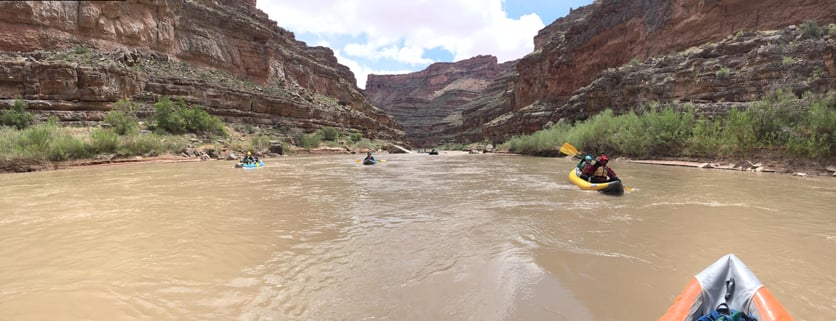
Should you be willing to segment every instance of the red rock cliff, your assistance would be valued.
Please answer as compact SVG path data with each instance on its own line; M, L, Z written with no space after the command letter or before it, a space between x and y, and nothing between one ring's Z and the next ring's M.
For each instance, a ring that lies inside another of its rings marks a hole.
M622 65L634 59L643 60L649 57L685 50L690 47L720 40L739 31L750 31L778 29L807 20L815 20L824 24L836 21L836 2L829 0L661 0L639 1L597 0L592 4L574 11L543 29L535 38L535 53L521 60L518 66L520 76L515 85L515 109L521 108L537 101L546 101L566 97L576 90L590 83L602 70Z
M183 97L188 101L203 104L212 113L248 121L302 128L311 130L324 126L359 129L371 138L403 139L403 132L398 124L379 109L371 105L356 86L355 78L348 68L339 64L330 49L306 46L255 7L256 1L170 0L130 0L126 1L0 1L0 48L4 53L0 66L0 99L21 97L30 102L31 109L42 112L59 111L65 120L97 120L110 103L121 98L152 100L164 95ZM82 59L56 59L56 52L84 54Z
M446 110L426 101L426 96L438 87L429 81L438 77L428 69L418 73L390 76L384 79L370 77L370 83L382 83L368 92L377 105L392 112L403 124L421 124L421 128L444 128L442 138L459 142L493 141L502 142L516 135L532 133L562 119L573 120L584 119L606 108L621 110L638 107L649 102L706 104L696 109L721 111L730 108L732 101L745 105L781 88L789 88L798 94L804 90L819 92L832 88L836 82L836 72L833 51L833 36L827 35L821 40L802 39L797 29L788 27L812 20L825 28L836 21L836 0L652 0L642 1L596 0L593 4L576 9L541 30L534 39L535 51L517 61L513 70L498 74L493 83L466 101L460 101L454 112L447 113L448 119L460 119L460 127L449 127L450 122L426 121L425 113L436 113L435 119L441 119ZM716 73L722 67L732 71L729 77L718 79ZM410 103L399 103L388 97L412 97ZM417 135L417 127L407 131L409 136ZM457 80L450 75L445 81L451 83ZM759 33L770 30L782 34ZM747 36L729 38L742 33ZM618 68L630 64L632 68Z
M462 124L461 112L464 106L478 97L482 96L491 83L495 81L499 75L505 73L513 67L514 62L498 64L496 56L478 56L473 58L453 63L434 63L423 71L400 75L369 75L365 92L371 101L391 115L402 124L411 144L420 147L432 147L452 140L452 135Z

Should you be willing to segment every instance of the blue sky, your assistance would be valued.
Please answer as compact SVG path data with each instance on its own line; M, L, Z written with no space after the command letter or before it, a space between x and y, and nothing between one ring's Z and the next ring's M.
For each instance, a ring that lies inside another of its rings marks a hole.
M520 58L533 51L533 38L537 32L555 20L568 14L570 9L590 4L592 0L348 0L258 0L257 6L282 27L293 32L298 40L304 41L310 46L325 46L333 49L340 63L349 67L356 76L359 88L364 88L368 74L399 74L419 71L436 62L452 62L466 59L479 55L496 55L501 63Z

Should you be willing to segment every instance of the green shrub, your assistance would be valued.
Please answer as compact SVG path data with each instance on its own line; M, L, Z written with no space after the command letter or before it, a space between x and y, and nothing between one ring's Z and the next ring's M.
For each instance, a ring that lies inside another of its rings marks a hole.
M751 124L755 140L762 146L773 146L784 145L787 141L792 128L801 121L803 115L803 111L799 110L797 99L795 95L789 91L779 91L775 95L771 95L754 103L748 111L750 115Z
M46 155L49 150L49 147L56 129L53 125L44 124L43 125L33 126L21 131L19 140L18 141L19 147L24 150L33 152L34 153Z
M559 141L561 143L566 140L566 135L569 127L567 127L565 123L559 122L559 123L530 135L518 136L510 139L507 145L508 146L508 150L517 153L536 153L554 150ZM456 150L455 146L448 146L444 149Z
M652 154L653 142L646 133L647 129L641 116L635 112L631 112L618 116L618 130L613 136L605 139L612 140L612 145L619 146L619 153L629 153L630 155L643 157ZM569 141L576 141L581 139L573 134ZM612 151L607 152L612 153Z
M566 136L566 141L577 142L583 146L586 152L593 153L610 152L622 149L613 138L622 128L621 123L623 119L618 119L614 114L612 110L608 109L583 122L571 130Z
M190 138L186 136L163 136L151 135L146 137L148 139L155 139L159 141L162 145L165 151L172 152L180 152L185 148L190 145Z
M361 149L378 150L379 146L375 144L370 139L366 138L362 138L356 143L356 147Z
M96 129L91 132L91 150L95 153L112 153L116 152L119 146L119 136L111 130L103 129Z
M683 155L695 157L711 157L718 156L721 144L720 140L718 138L721 134L721 129L720 122L714 121L701 117L695 121L694 127L691 131L691 135L683 151Z
M172 134L180 134L185 133L186 122L182 115L179 111L179 107L167 97L163 97L153 105L154 109L154 114L152 115L153 127L156 129L160 129Z
M675 111L672 107L667 107L655 115L657 117L651 117L650 122L648 127L655 128L653 132L656 136L651 138L662 143L661 148L670 152L682 150L686 146L688 138L691 136L691 130L694 126L696 121L695 112L690 108L683 111ZM658 149L653 152L664 152Z
M709 158L716 157L745 157L756 151L785 152L786 156L828 159L836 155L836 91L823 96L806 96L802 100L787 89L769 95L754 103L747 109L733 108L725 115L719 115L711 119L696 114L691 106L680 112L670 107L659 108L654 102L646 111L640 113L632 112L617 116L609 109L585 121L578 122L571 126L560 124L529 135L515 137L503 144L512 152L531 154L555 150L565 142L569 142L588 153L642 157L688 156Z
M91 155L84 141L75 137L59 126L57 120L52 120L42 124L31 126L23 130L19 130L8 128L0 128L0 153L8 159L16 159L20 161L42 161L49 160L56 161L85 158Z
M321 129L320 130L321 138L327 141L332 141L336 140L339 136L339 132L336 128L328 126Z
M812 20L808 20L801 24L800 28L802 35L808 38L815 39L821 39L824 35L824 31L816 22Z
M56 136L55 136L50 145L47 156L48 160L57 161L88 158L92 156L92 154L85 142L67 133L62 133Z
M183 117L186 121L186 130L193 133L223 136L227 136L228 134L225 129L221 120L218 118L209 114L203 107L198 105L190 108L184 108L180 110L184 115Z
M360 141L363 137L363 134L359 132L353 132L349 134L349 137L352 142L352 143L356 143Z
M260 136L255 136L246 141L232 141L230 144L230 148L233 150L242 152L251 151L264 151L270 149L270 136L264 135L258 135ZM281 145L285 148L284 144ZM288 150L286 147L284 150Z
M291 138L293 143L299 145L301 145L302 138L305 134L304 130L300 128L293 128L289 130L288 134Z
M723 67L721 68L715 72L715 76L718 78L723 79L728 78L730 74L730 69L726 67Z
M4 156L12 154L18 147L19 131L15 129L10 127L0 126L0 159Z
M303 147L308 149L316 147L321 143L321 137L316 133L312 133L310 134L306 134L302 136L300 142L302 146Z
M176 152L188 145L188 137L180 136L134 135L120 136L110 129L95 129L90 132L89 137L77 137L71 132L59 126L57 120L51 119L50 121L21 130L5 127L0 127L0 163L39 162L48 160L55 161L90 158L102 153L115 153L121 156L141 155L148 156L158 155L167 152Z
M158 133L161 130L173 134L181 134L189 132L199 134L206 134L224 136L228 135L220 119L211 115L200 106L189 107L181 97L176 103L171 101L168 97L164 97L154 104L154 113L152 117L153 127Z
M8 110L4 111L0 117L0 121L3 125L13 127L19 130L25 129L34 123L34 115L25 111L27 108L27 104L22 99L18 98L15 101L12 107Z
M138 133L139 129L139 123L138 119L135 115L136 108L130 100L124 99L120 99L105 116L104 121L109 124L115 133L119 135L130 135Z
M752 115L737 108L733 108L724 120L721 136L719 138L722 148L721 152L728 154L746 154L753 150L756 142L753 124Z
M831 95L826 97L822 97L813 101L803 119L798 122L794 130L787 143L787 151L795 155L807 157L827 159L836 156L836 97Z
M814 81L820 79L824 77L824 71L821 66L815 66L809 78L810 81Z
M160 136L152 134L144 134L142 135L135 135L122 137L120 150L121 150L127 155L131 155L154 156L162 154L166 152L167 148Z

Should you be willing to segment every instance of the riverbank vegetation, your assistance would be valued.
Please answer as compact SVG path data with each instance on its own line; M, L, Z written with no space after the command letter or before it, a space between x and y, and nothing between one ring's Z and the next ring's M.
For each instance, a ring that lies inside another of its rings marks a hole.
M818 160L832 159L836 154L836 91L824 95L805 95L801 100L789 91L781 91L754 103L747 109L733 109L724 115L707 115L698 113L689 105L682 108L654 103L640 109L617 115L610 109L587 120L572 124L560 122L548 128L532 134L513 138L505 144L509 151L524 154L543 154L552 153L567 141L587 152L596 154L605 153L613 155L638 158L685 157L708 159L742 158L765 153L781 158Z
M218 151L240 152L253 151L264 154L275 144L282 146L283 153L287 153L296 148L309 150L323 145L327 147L344 147L348 145L358 148L379 149L378 145L358 132L343 132L332 127L326 127L312 133L306 133L300 129L292 129L287 133L277 133L246 124L226 124L198 105L189 106L181 99L174 100L164 97L153 104L153 110L147 119L141 119L137 116L140 106L128 100L119 100L105 116L102 126L92 127L80 127L64 126L54 115L45 121L38 122L34 114L27 111L26 103L18 98L11 109L3 110L0 121L0 171L23 171L40 168L46 163L79 160L113 159L135 157L152 157L170 154L174 155L191 154L190 150L215 151L215 157L220 157Z
M111 112L105 116L106 127L97 128L77 127L64 127L58 119L53 116L44 122L36 123L34 115L26 111L26 103L19 99L14 102L15 108L4 112L0 129L0 169L11 170L22 166L52 162L106 157L155 156L179 151L190 142L186 137L168 132L173 128L171 124L178 121L188 124L181 127L191 132L202 133L225 134L222 127L217 127L220 122L198 107L192 108L184 107L182 103L175 104L166 98L155 104L155 112L148 130L141 131L141 123L134 113L136 105L126 100L119 101Z

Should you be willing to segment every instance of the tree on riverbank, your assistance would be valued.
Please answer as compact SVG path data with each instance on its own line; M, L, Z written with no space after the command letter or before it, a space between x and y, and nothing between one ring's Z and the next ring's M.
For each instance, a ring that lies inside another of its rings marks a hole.
M533 134L514 138L505 144L511 152L526 154L550 154L567 141L577 146L582 146L588 152L639 158L690 157L710 159L727 158L743 158L758 154L769 154L780 158L819 160L833 159L836 153L836 92L832 91L825 95L806 95L800 99L788 91L782 91L764 98L747 109L733 109L726 115L701 115L686 105L684 109L669 105L661 106L657 103L617 116L610 109L585 121L572 124L562 122Z

